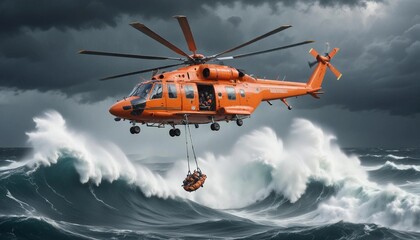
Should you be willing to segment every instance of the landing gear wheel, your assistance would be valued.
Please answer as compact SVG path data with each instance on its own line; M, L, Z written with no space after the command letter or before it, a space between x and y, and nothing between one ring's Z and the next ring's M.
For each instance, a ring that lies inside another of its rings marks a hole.
M243 124L243 120L241 119L236 119L236 123L238 126L242 126Z
M130 133L133 134L139 134L141 130L139 126L134 126L130 128Z
M219 124L215 122L216 123L212 123L210 127L212 131L219 131L220 129L220 125Z
M174 129L170 129L169 131L169 135L172 137L174 137L175 136Z
M172 128L174 129L170 129L169 134L171 137L180 136L181 134L181 133L180 129L176 128Z

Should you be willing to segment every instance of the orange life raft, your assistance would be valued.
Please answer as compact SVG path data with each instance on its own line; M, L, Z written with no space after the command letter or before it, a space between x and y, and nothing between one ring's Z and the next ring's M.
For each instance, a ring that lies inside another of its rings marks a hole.
M203 185L207 177L206 175L199 172L194 171L194 173L192 174L188 174L186 178L183 183L183 187L185 191L191 192L195 191L201 187L203 187Z

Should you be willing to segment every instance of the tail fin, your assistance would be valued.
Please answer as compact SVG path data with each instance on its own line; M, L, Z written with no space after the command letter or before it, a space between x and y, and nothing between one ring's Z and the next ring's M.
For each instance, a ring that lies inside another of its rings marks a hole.
M331 60L336 54L339 50L339 48L334 48L330 53L326 53L325 56L320 55L316 50L312 49L311 48L309 52L316 60L317 61L313 63L309 63L310 67L312 65L318 64L317 65L309 79L307 83L308 87L309 86L316 91L320 90L326 72L327 66L337 78L338 81L341 77L342 75L330 62Z

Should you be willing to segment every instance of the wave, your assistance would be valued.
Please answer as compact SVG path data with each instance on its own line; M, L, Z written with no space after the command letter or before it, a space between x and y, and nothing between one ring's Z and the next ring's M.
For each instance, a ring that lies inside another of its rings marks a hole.
M361 157L368 157L379 158L383 158L384 156L385 155L377 154L365 154L363 155L358 156Z
M343 239L343 235L348 239L394 239L415 240L420 238L420 234L416 233L407 233L377 226L374 224L354 224L342 222L320 226L306 227L295 227L292 229L278 228L256 227L255 231L245 228L240 228L243 230L242 234L235 233L227 235L225 232L232 229L225 227L231 224L226 221L217 221L205 223L205 228L201 228L202 235L194 234L188 228L181 234L176 231L168 232L160 231L155 233L145 230L112 229L103 227L88 226L58 222L47 218L39 217L30 218L22 216L18 216L6 217L0 216L0 231L6 234L1 235L7 239L14 239L18 238L27 239L34 239L34 232L38 233L35 239L119 239L157 239L180 238L203 238L224 239L230 235L229 239L307 239L309 235L311 239ZM13 229L13 233L6 232L10 229ZM218 231L209 231L209 229L218 229ZM35 231L27 231L29 229Z
M346 155L335 142L335 137L307 120L301 119L294 120L289 135L283 140L270 128L264 127L239 138L229 154L223 155L206 153L199 157L200 167L209 176L203 189L191 194L184 192L180 185L187 168L185 158L174 162L166 172L156 172L138 162L131 162L116 145L96 139L67 127L65 120L58 112L52 111L34 119L36 126L35 131L27 133L34 154L25 160L1 167L0 178L4 183L0 189L6 195L8 190L15 199L1 198L2 203L14 204L13 212L28 214L15 200L24 201L39 212L56 219L81 223L119 226L123 227L143 225L154 228L166 225L186 226L194 222L206 223L210 219L222 219L242 225L266 226L262 222L284 226L328 224L342 220L355 223L368 222L399 229L417 231L420 211L417 206L420 197L392 185L384 186L369 181L368 174L361 166L359 158L353 155ZM87 212L87 216L82 221L78 218ZM252 224L243 219L257 219ZM6 184L12 178L16 185Z
M366 169L370 169L368 171L388 170L403 171L408 170L412 170L416 172L420 172L420 166L418 165L412 165L398 164L392 161L386 161L383 165L371 166L367 166L363 167Z
M408 181L420 181L420 166L416 165L411 165L397 164L388 160L386 163L380 166L370 169L369 176L382 183L404 183Z
M223 156L207 153L198 159L209 178L204 190L197 194L186 194L179 185L185 174L186 161L177 161L165 175L156 174L146 167L138 163L132 163L118 147L108 142L101 142L84 134L67 128L65 121L58 112L50 111L43 116L34 118L36 125L36 131L27 133L34 152L32 157L20 163L35 169L41 166L51 166L61 160L65 156L73 156L74 164L82 183L90 182L98 185L104 181L111 182L119 179L139 187L146 196L156 196L164 198L184 197L214 208L241 208L267 197L272 192L283 195L293 203L297 201L305 191L309 182L313 179L331 185L339 180L347 178L358 178L367 179L366 173L359 167L360 163L356 157L347 157L337 146L332 144L333 136L326 134L307 120L297 119L293 124L289 138L285 147L272 129L266 127L252 132L238 140L229 155ZM17 169L20 165L10 166Z
M414 165L410 165L396 164L392 162L387 161L381 168L384 169L388 169L404 171L407 170L412 170L416 172L420 172L420 166Z
M28 141L32 146L34 150L33 156L22 162L26 165L36 170L40 166L50 166L55 164L66 156L70 156L74 158L74 165L79 175L81 184L91 182L98 186L102 181L112 182L119 179L125 181L130 184L134 184L140 187L146 196L156 196L165 198L174 196L161 175L155 174L147 168L138 164L134 165L116 145L109 142L100 141L85 134L67 128L66 123L62 116L57 112L53 111L49 111L42 117L33 118L36 125L36 131L27 133L28 137Z
M63 156L58 163L49 167L41 166L36 171L29 174L23 170L0 180L0 203L7 208L1 212L5 215L23 215L33 217L47 217L56 221L75 222L79 224L107 226L126 228L127 226L146 227L150 228L165 225L186 224L190 221L204 221L216 217L234 221L238 218L193 202L178 198L172 199L165 199L157 197L148 197L136 187L123 180L116 180L112 182L104 181L99 187L92 183L81 183L74 163L76 159L71 156Z
M387 154L386 157L398 160L404 159L411 158L410 156L400 156L391 154Z
M384 154L374 153L376 154L371 153L363 154L358 155L358 156L361 160L363 165L365 166L372 167L384 164L387 162L393 162L397 164L414 165L420 165L420 159L418 155L418 151L416 148L416 151L410 151L406 150L405 153L408 155L402 155Z

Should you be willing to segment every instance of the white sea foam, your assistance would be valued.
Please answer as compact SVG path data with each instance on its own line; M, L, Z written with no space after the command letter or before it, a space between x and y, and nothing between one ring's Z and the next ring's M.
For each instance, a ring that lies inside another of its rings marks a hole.
M305 192L309 182L314 180L322 182L327 186L338 186L338 193L323 203L313 212L304 217L312 216L308 221L323 222L332 222L340 220L355 222L370 222L401 229L418 230L418 219L420 219L419 196L407 192L393 185L379 186L369 181L366 172L361 166L358 157L345 155L334 142L334 137L305 119L296 119L291 127L291 132L284 140L280 139L272 129L265 127L239 138L228 155L217 155L209 153L199 156L200 167L208 176L205 187L194 193L187 193L180 187L187 166L185 160L176 162L173 167L164 175L160 175L139 164L130 162L122 151L115 144L103 142L68 128L62 116L53 110L40 117L34 118L36 130L27 134L34 149L34 155L27 164L35 168L41 165L48 166L55 163L65 155L69 155L76 159L75 166L82 183L90 181L98 185L105 180L111 182L120 178L138 186L146 196L171 197L184 197L210 207L219 208L240 208L263 199L273 192L283 195L293 203L299 199Z
M390 158L398 160L409 158L408 156L400 156L391 154L387 154L389 155L385 155L389 158Z
M293 123L291 132L285 142L278 138L275 132L267 127L256 130L238 140L229 155L223 156L218 156L208 153L199 160L203 169L209 177L204 190L200 190L200 194L196 194L189 197L196 201L212 207L221 208L234 208L243 207L265 198L273 191L282 195L289 199L292 203L296 201L305 193L308 183L313 180L321 181L326 185L331 185L343 179L350 179L367 181L367 174L360 166L359 160L355 156L350 157L345 155L338 146L332 143L333 136L325 133L320 129L307 120L297 119ZM182 171L180 167L175 171Z
M368 157L381 158L385 156L378 154L377 154L366 154L362 155L359 155L359 157Z
M390 184L386 186L378 186L366 183L361 185L350 182L346 182L337 194L320 205L316 211L317 217L313 220L318 220L324 222L337 221L341 220L358 223L374 223L385 226L403 230L419 231L420 207L420 200L418 195L406 192L400 188Z
M420 172L420 167L417 165L413 165L397 164L393 162L389 161L386 161L385 163L381 165L371 166L363 166L363 169L367 171L376 171L381 169L385 169L402 170L400 171L409 170L414 170Z
M103 180L111 182L118 179L122 179L131 184L137 184L147 196L155 195L161 197L169 197L169 192L165 187L165 182L161 176L153 173L148 169L140 165L134 165L118 147L111 143L98 140L91 137L86 134L78 132L68 128L64 119L57 111L48 111L43 116L34 118L36 125L36 130L27 134L29 138L29 142L34 149L34 155L24 163L35 169L41 165L48 166L55 164L61 159L66 156L72 156L75 160L75 167L80 177L82 183L92 182L98 186Z
M397 164L393 162L388 161L380 168L390 168L396 170L414 170L420 172L420 167L417 165L413 165Z

